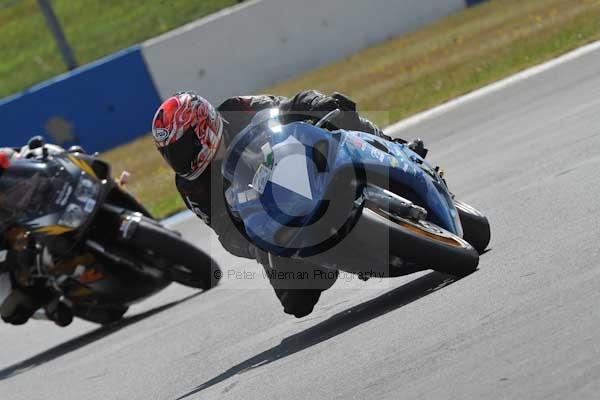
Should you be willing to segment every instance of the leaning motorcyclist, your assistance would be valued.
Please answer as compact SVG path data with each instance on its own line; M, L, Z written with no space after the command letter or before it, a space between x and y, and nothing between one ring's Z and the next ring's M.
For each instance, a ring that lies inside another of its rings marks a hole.
M167 99L158 109L153 119L152 130L157 149L176 174L176 186L187 207L214 230L224 248L235 256L256 259L267 270L270 281L286 313L291 314L299 318L311 313L322 292L332 286L337 278L337 271L324 271L320 267L290 258L271 257L256 246L245 236L241 221L234 220L229 214L223 198L223 180L220 173L222 159L228 146L236 135L249 124L256 113L264 109L278 108L288 121L304 120L308 117L319 119L337 108L343 112L335 121L335 128L361 131L380 136L385 136L373 123L358 115L355 102L338 93L329 96L313 90L301 92L291 98L265 95L233 97L228 99L215 109L209 102L194 92L181 92ZM300 276L304 278L299 282L290 282L288 278L279 281L278 276ZM295 273L308 270L315 271L309 274ZM284 274L271 273L275 271L293 272Z
M6 201L7 195L3 190L0 194L0 315L3 321L9 323L16 325L24 324L44 303L45 299L33 288L29 288L23 287L17 283L14 276L9 272L15 263L16 254L10 245L10 220L12 216L11 210ZM10 148L0 148L0 180L2 179L2 175L10 166L11 161L19 156L19 150Z
M14 199L10 199L11 191L18 184L27 182L16 182L2 179L5 172L14 160L35 156L35 149L43 144L43 140L39 135L31 139L27 145L19 149L13 148L0 148L0 317L4 322L16 325L25 324L37 310L51 302L54 297L51 291L39 282L32 284L20 284L15 266L29 263L29 252L19 250L18 236L13 234L16 230L12 229L11 224L14 218L19 213L14 208ZM54 145L44 145L50 154L64 152L64 148ZM74 146L67 151L73 152L84 151L80 146Z

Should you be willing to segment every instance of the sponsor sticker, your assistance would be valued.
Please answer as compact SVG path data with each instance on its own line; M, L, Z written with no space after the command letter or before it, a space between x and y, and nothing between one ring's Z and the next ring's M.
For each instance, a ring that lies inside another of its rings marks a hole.
M157 142L163 142L167 140L169 136L169 130L164 128L157 128L153 130L153 134Z
M349 142L355 147L361 150L364 150L366 147L367 143L361 139L355 136L350 136L349 138Z
M373 158L377 159L382 163L384 162L385 158L385 153L378 149L373 146L372 146L370 150L370 153Z
M272 175L272 170L264 164L261 164L255 174L253 178L252 184L252 188L259 193L263 194L266 186Z
M73 190L73 188L70 184L66 183L65 183L61 189L57 198L56 203L57 205L64 206L66 205Z
M241 204L251 201L255 200L259 197L258 196L257 192L253 190L249 190L244 192L238 193L238 203Z
M273 151L269 143L265 143L261 148L264 157L264 161L267 166L272 167L274 162L274 156Z
M91 213L94 209L96 205L96 201L93 199L88 199L84 207L84 211L87 213Z

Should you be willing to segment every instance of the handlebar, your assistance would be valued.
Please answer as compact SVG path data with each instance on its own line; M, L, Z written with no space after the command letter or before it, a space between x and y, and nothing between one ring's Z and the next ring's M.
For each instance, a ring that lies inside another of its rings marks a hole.
M340 109L335 109L327 114L322 118L315 124L315 127L321 128L325 124L331 121L339 116L342 112Z

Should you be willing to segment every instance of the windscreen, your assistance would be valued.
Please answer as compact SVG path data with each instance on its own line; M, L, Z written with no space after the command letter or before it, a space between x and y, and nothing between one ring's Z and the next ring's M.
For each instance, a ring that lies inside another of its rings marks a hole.
M27 221L59 211L62 207L61 197L67 198L73 189L69 182L70 175L58 161L17 160L6 170L0 176L0 232L15 223Z
M224 177L232 183L234 182L234 175L236 175L236 181L248 181L244 184L240 187L235 189L247 189L246 185L250 183L255 172L258 167L264 160L263 146L271 143L271 137L273 133L272 128L280 129L279 112L277 109L268 109L260 112L255 115L251 122L241 133L237 135L229 146L222 168L222 173Z

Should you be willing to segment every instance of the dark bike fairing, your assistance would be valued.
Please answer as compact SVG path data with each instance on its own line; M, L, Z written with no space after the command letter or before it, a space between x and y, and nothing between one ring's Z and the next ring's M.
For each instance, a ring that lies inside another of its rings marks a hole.
M27 159L14 161L9 169L0 176L0 212L3 228L15 224L37 235L59 236L59 234L74 233L84 229L95 213L106 189L89 166L83 162L71 155L49 157L43 160ZM61 249L61 253L69 249Z
M116 200L127 199L125 206L131 207L135 202L113 182L109 175L110 167L84 154L71 154L64 152L48 156L15 160L0 177L0 212L2 228L16 227L25 231L52 256L51 273L73 272L79 267L79 278L71 281L70 292L112 301L132 301L142 296L148 296L169 284L159 277L143 276L122 266L118 266L97 252L89 251L81 241L89 236L100 238L106 235L106 229L118 229L120 221L116 215L107 223L108 216L100 208L107 196ZM142 206L131 208L131 212L147 213ZM131 279L136 279L136 285L130 286ZM95 218L101 212L101 218Z

